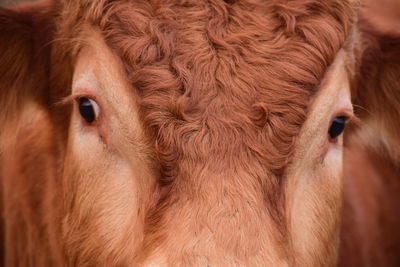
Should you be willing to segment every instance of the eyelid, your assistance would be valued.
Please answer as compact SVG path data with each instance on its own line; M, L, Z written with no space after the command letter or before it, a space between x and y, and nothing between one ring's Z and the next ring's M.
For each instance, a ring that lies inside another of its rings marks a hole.
M78 100L81 98L88 98L89 100L93 100L99 107L100 105L98 99L93 95L92 94L82 93L74 93L76 94L72 94L63 98L59 101L55 103L56 106L60 106L69 105Z
M361 122L361 120L353 113L346 115L346 126L347 124L346 128L350 128L354 126L359 126Z
M94 109L95 114L96 118L95 122L99 121L103 115L102 116L103 110L102 105L96 96L92 94L84 92L80 93L78 93L72 94L55 103L56 106L72 105L75 101L79 106L79 100L82 98L86 98L91 102Z
M359 118L355 115L353 111L345 113L346 120L345 120L347 124L354 124L354 123L358 124L360 122Z
M354 120L356 116L355 116L352 105L351 106L345 105L347 106L338 109L333 115L331 119L331 122L334 118L339 117L344 117L346 122L346 123L350 122Z

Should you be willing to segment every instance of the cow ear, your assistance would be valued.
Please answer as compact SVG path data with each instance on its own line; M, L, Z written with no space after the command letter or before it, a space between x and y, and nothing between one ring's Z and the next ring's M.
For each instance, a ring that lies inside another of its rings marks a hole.
M391 0L383 0L381 1L367 1L367 6L362 12L358 27L361 33L362 52L359 61L360 64L358 82L356 88L353 101L355 104L357 114L361 119L361 133L366 144L372 148L386 151L388 157L400 164L400 53L400 2Z
M395 262L399 262L399 248L392 249L392 244L399 243L400 232L398 225L400 218L399 214L392 211L397 209L400 202L399 192L400 184L400 77L400 2L396 0L365 0L365 6L361 13L358 25L357 41L355 50L357 57L356 64L358 69L352 94L355 111L360 120L356 127L350 128L346 135L346 147L344 154L344 197L341 236L341 245L339 266L363 266L373 262L375 266L388 266Z
M44 105L46 101L45 94L48 86L50 59L51 42L53 31L52 7L51 2L41 1L41 2L25 4L12 8L8 8L0 7L0 125L5 130L5 124L11 120L16 119L28 102Z

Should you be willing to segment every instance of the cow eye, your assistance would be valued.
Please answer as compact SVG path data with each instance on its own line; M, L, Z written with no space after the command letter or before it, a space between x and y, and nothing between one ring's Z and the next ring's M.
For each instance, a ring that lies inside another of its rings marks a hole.
M82 97L78 99L79 109L80 114L85 121L89 123L91 123L95 121L98 115L99 111L99 107L96 102L90 99L85 97Z
M328 133L329 133L330 138L335 139L341 134L342 134L345 128L346 118L347 117L341 116L339 117L334 118L332 122Z

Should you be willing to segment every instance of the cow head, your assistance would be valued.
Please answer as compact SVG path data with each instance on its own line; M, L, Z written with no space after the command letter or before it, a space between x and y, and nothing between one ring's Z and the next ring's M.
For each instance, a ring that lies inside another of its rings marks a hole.
M2 23L8 29L6 51L16 53L15 43L22 46L25 61L34 52L39 54L45 68L36 61L28 65L8 59L12 68L3 68L4 80L11 81L12 93L3 85L0 100L8 104L11 95L24 106L34 105L27 114L17 113L16 118L0 117L9 125L19 124L36 109L45 115L36 120L52 127L51 143L57 143L54 164L59 207L54 223L61 233L58 237L67 263L72 266L98 265L115 266L143 265L168 266L172 265L333 266L336 262L339 237L343 155L343 130L354 118L351 97L352 85L356 84L359 34L354 24L356 2L346 1L73 1L41 3L46 21L42 22L30 8L17 11L2 11ZM15 36L31 30L45 34L38 47ZM34 20L14 30L9 21L19 22L21 14ZM36 72L43 73L42 79L28 83ZM10 131L1 138L9 141ZM32 84L41 85L34 91ZM23 76L12 79L19 72ZM47 30L42 25L53 25ZM9 113L14 107L4 109Z

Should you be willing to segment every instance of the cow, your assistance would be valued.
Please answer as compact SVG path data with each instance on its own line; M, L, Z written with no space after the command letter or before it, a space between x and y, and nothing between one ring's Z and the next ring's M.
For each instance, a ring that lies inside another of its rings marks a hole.
M341 0L43 0L0 9L0 97L1 261L6 266L397 266L400 262L400 216L396 210L399 197L400 40L398 2L390 0L377 4L372 1Z

